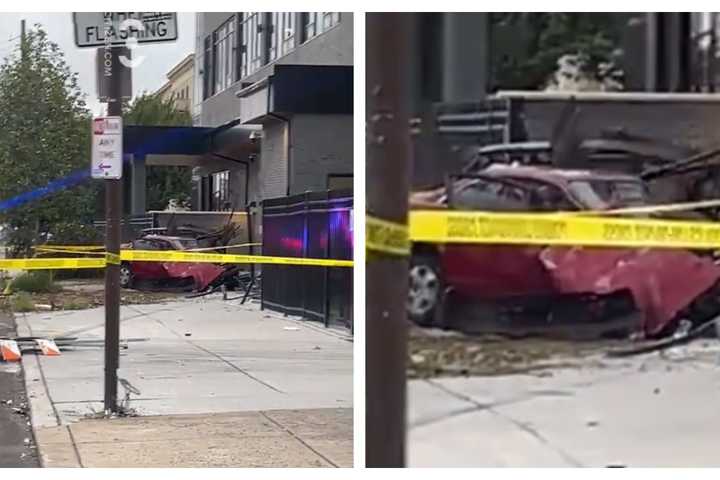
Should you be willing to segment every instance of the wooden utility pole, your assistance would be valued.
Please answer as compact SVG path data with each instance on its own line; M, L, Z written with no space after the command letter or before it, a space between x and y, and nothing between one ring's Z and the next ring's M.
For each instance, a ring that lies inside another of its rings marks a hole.
M410 52L414 14L392 13L368 13L366 17L366 123L367 127L366 152L366 198L368 215L400 225L407 225L408 193L411 176L409 114L411 57ZM405 308L408 282L408 256L368 250L366 273L366 466L371 467L401 467L405 465L407 318Z

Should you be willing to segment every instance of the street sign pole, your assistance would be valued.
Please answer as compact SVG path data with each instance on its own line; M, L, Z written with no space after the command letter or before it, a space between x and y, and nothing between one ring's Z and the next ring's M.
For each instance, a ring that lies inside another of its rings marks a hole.
M121 222L123 193L122 180L123 155L122 146L123 139L122 108L123 95L129 96L131 76L127 70L138 65L142 58L130 60L131 55L124 53L137 43L144 44L173 41L177 40L177 14L172 12L74 12L73 19L75 43L78 48L102 47L97 57L98 73L108 81L98 78L99 87L107 86L107 117L93 119L91 178L103 179L105 184L106 232L105 307L105 350L104 407L106 412L118 412L117 391L119 359L120 278L120 260ZM99 88L102 97L103 89Z
M368 214L401 225L407 224L410 171L409 85L412 65L409 58L414 21L413 13L367 13L366 18L366 119L368 135L366 151L366 207ZM408 282L408 257L368 251L366 270L366 465L370 467L401 467L405 465L407 316L405 306Z
M104 180L106 195L105 201L106 217L106 239L105 244L108 260L105 271L105 354L104 409L114 413L118 411L117 393L119 358L120 276L120 263L112 259L118 259L120 251L120 220L122 208L122 178L114 178ZM122 117L122 78L119 72L121 47L110 47L111 66L109 82L108 116ZM120 156L122 162L122 152Z

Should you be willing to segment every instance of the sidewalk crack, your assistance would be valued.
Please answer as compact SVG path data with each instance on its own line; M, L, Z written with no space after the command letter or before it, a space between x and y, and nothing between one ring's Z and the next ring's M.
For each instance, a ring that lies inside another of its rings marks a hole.
M290 429L283 425L279 422L267 415L264 411L260 411L259 413L270 422L287 433L304 446L311 451L331 465L335 468L339 468L339 466L332 461L327 457L311 446L307 443Z

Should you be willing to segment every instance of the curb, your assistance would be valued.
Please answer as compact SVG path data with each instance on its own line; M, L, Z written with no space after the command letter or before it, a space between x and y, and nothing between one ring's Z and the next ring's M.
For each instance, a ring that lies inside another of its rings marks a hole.
M38 460L41 468L62 467L80 467L68 427L62 425L58 417L48 394L38 355L34 354L23 354L22 363L26 392L30 414L31 427L37 450ZM33 336L25 315L20 316L15 315L16 328L19 336ZM55 434L60 433L61 437L59 442L54 443L57 448L53 449L43 440L51 430ZM54 454L49 455L48 450L59 450L57 460Z

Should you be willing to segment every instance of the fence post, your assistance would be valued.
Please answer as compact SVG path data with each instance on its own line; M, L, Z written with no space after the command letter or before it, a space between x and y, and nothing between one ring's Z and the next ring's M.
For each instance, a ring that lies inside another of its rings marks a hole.
M305 191L303 195L303 205L304 209L303 222L303 257L308 259L309 227L308 223L309 211L309 199L308 201L309 192ZM303 309L303 318L307 320L312 318L308 318L307 309L308 288L312 286L307 282L303 282L303 289L302 287L303 297L302 301ZM294 268L302 269L308 267L298 266Z
M326 259L330 259L331 251L330 244L332 236L331 233L331 219L332 211L330 199L330 190L326 190L326 205L325 203L326 211L326 242L324 255ZM324 271L324 325L327 329L329 325L330 305L330 267L323 267Z

